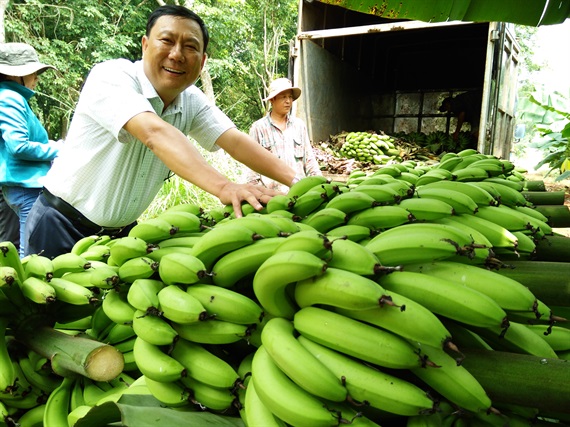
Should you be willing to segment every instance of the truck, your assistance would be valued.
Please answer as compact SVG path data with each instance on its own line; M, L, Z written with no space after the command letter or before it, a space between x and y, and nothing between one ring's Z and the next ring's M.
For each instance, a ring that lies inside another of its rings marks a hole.
M290 75L295 85L301 88L303 94L296 102L295 115L305 120L311 141L315 144L341 132L374 130L390 134L417 132L427 134L437 131L454 132L457 118L438 109L445 98L471 91L482 92L478 135L474 145L479 152L506 159L510 159L515 123L515 113L517 97L517 75L520 47L515 38L512 24L501 22L429 22L384 18L313 0L299 0L298 32L290 49Z

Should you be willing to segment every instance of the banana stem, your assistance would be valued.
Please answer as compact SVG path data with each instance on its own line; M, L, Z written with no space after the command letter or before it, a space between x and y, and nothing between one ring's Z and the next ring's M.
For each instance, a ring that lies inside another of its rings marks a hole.
M570 265L568 262L538 261L512 261L507 263L504 267L497 270L499 274L508 277L517 281L528 288L537 298L546 304L551 305L555 305L570 306ZM566 242L570 243L570 239Z
M542 358L523 354L486 350L464 349L465 358L462 364L480 383L494 403L507 403L536 408L540 411L570 414L570 387L570 371L567 360Z
M109 381L115 378L124 370L124 359L122 353L110 345L94 340L78 336L72 336L58 331L48 326L28 325L18 330L15 336L18 341L51 361L52 369L56 374L66 377L77 374L87 377L95 381Z
M536 247L536 254L532 260L541 261L567 262L570 257L570 238L560 234L554 234L538 241Z

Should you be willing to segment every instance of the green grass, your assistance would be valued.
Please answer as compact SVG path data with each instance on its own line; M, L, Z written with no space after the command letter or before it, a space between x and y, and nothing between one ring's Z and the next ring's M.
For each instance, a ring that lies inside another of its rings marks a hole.
M198 187L174 175L174 176L165 182L162 188L146 211L141 216L139 220L143 220L154 217L167 208L171 206L183 203L194 203L199 205L206 211L223 206L218 198L204 191ZM231 180L235 182L244 182L245 178L246 168L222 150L213 153L206 151L196 144L200 152L204 157L212 166Z

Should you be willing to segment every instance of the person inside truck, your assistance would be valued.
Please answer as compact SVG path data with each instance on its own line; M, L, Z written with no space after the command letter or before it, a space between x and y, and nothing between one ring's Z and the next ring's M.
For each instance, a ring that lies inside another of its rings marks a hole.
M482 104L482 91L469 91L460 94L454 97L446 97L442 102L439 108L439 112L445 112L450 113L457 118L457 123L456 128L452 136L454 141L457 141L464 123L469 123L471 136L475 142L478 140L479 126Z
M301 94L301 89L293 86L291 81L286 78L279 78L271 82L268 95L262 101L269 101L270 105L268 114L252 124L249 135L263 147L277 156L295 171L296 177L301 178L307 176L322 175L319 165L311 145L306 126L302 119L295 117L291 114L293 103ZM271 189L287 193L287 188L278 182L269 179L260 174L250 170L247 175L247 182L251 184L260 184Z

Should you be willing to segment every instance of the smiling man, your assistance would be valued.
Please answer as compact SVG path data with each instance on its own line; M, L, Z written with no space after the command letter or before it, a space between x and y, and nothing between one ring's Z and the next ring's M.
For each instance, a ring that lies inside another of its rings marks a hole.
M149 17L145 34L142 38L142 60L134 62L123 59L109 60L94 66L84 84L64 146L43 182L44 190L34 205L27 220L27 254L38 253L50 257L69 252L74 243L82 237L95 234L107 234L119 237L125 235L151 203L171 171L187 181L218 197L222 203L233 205L236 214L241 215L241 202L247 202L259 210L277 192L262 186L234 183L211 166L202 156L186 135L191 137L207 150L213 151L221 148L238 161L263 175L290 186L295 178L294 170L263 148L246 134L238 130L229 118L207 99L205 95L194 85L205 63L209 36L203 20L184 6L160 6Z

